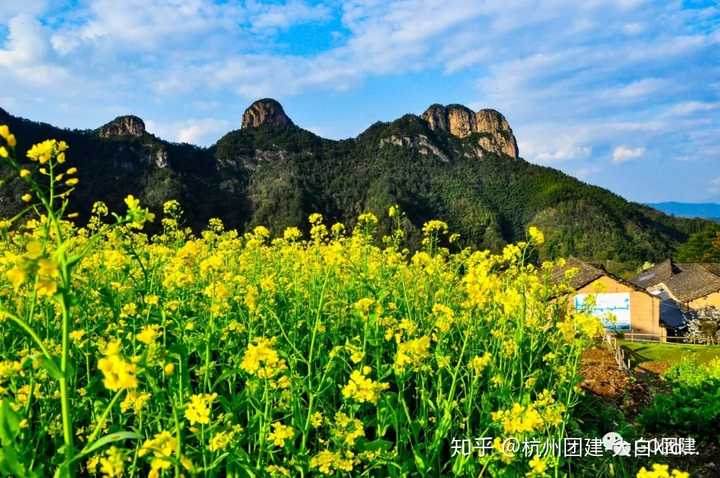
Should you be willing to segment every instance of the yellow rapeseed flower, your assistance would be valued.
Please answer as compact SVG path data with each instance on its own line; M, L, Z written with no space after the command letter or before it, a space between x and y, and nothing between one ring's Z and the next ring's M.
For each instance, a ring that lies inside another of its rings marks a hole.
M133 410L135 414L140 414L151 397L151 394L147 392L138 392L133 390L128 392L125 398L121 403L120 408L123 413L129 410Z
M430 337L424 336L417 339L409 340L405 342L400 342L397 347L397 352L395 358L394 367L397 372L403 372L407 367L416 368L421 365L424 360L429 356Z
M248 348L243 356L240 366L243 370L252 375L255 375L260 378L271 378L276 376L283 372L287 367L284 359L280 358L278 352L273 348L274 340L265 338L257 338Z
M185 416L191 424L209 424L211 420L211 406L213 401L217 398L217 393L211 394L196 394L191 396L187 405L186 404Z
M171 468L173 464L172 457L176 450L177 446L177 439L169 431L163 431L155 435L152 439L146 440L143 444L138 453L140 457L151 456L150 463L151 469L148 478L159 478L161 470L166 470Z
M294 429L292 427L285 425L280 422L273 422L272 425L273 430L268 436L268 440L272 442L275 446L282 447L284 446L286 441L290 440L294 437L295 433Z
M544 242L544 235L541 230L534 226L530 226L528 230L528 234L530 241L536 245L542 245Z
M318 469L322 474L329 475L335 474L335 470L351 472L355 462L354 455L351 451L346 451L344 456L339 452L335 452L328 450L323 450L312 457L310 461L310 467Z
M485 352L482 356L476 356L471 359L469 364L474 373L478 376L482 374L482 373L489 364L491 362L492 356L489 352Z
M136 335L137 339L144 344L149 345L154 344L156 339L160 334L160 327L156 325L148 325L143 328L141 332Z
M344 387L342 392L346 400L350 398L360 403L368 402L373 404L377 404L381 391L389 389L389 383L384 383L376 382L366 376L371 372L371 367L364 367L362 371L356 370L352 372L349 381Z
M690 476L688 472L684 472L677 469L670 470L669 465L661 464L653 464L651 470L647 470L644 466L637 473L637 478L689 478Z
M278 476L291 477L290 471L286 468L278 465L269 465L265 467L265 471L273 477Z
M536 454L529 462L530 469L526 476L530 477L543 476L547 468L547 464L545 460Z
M125 389L132 389L137 388L138 384L135 365L126 361L119 353L120 347L120 343L117 341L109 343L105 351L105 356L98 361L98 367L102 372L104 376L104 384L107 389L114 391Z
M164 366L163 370L166 376L170 376L174 373L175 367L174 363L170 362L169 362Z
M492 420L502 424L504 432L507 434L529 433L543 428L544 423L541 415L533 405L523 406L516 402L510 409L497 411L491 414Z
M229 430L231 431L223 431L215 433L211 439L208 445L208 449L212 452L221 451L227 448L227 447L232 441L235 435L235 431Z

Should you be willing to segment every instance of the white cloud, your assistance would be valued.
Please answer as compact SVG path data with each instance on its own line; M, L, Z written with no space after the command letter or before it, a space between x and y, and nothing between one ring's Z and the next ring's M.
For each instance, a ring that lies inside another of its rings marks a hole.
M4 49L0 50L0 66L11 68L19 66L25 66L44 61L47 54L48 47L45 36L45 32L37 19L30 15L25 14L21 14L13 17L8 24L9 33L7 41Z
M121 2L114 0L95 0L90 2L80 26L60 29L53 37L53 45L60 53L67 53L81 47L102 49L107 55L116 52L157 52L172 56L174 52L172 47L186 47L179 53L188 54L193 58L198 52L198 37L202 37L205 43L214 35L232 33L245 18L245 11L234 3L217 4L209 0L125 0Z
M587 180L592 180L594 176L595 176L602 171L602 168L596 165L589 165L591 166L581 168L574 171L573 175L580 179Z
M227 120L215 118L199 118L179 121L164 122L162 121L148 120L146 126L149 131L164 139L171 141L185 143L200 145L209 145L215 142L224 134L233 129L233 125Z
M519 140L521 155L535 162L558 163L572 171L586 170L611 156L615 162L663 153L666 158L688 158L688 162L712 161L719 146L720 62L715 52L720 38L717 8L682 9L682 2L652 2L637 0L515 0L510 7L507 0L349 0L342 2L299 0L254 1L174 0L83 0L70 12L41 13L57 2L0 0L0 13L24 14L25 21L7 24L8 37L0 48L0 82L13 92L14 103L34 111L54 109L63 122L69 113L83 121L107 104L122 105L148 117L165 118L162 136L177 140L214 141L223 117L234 124L247 101L261 96L286 97L293 95L332 96L340 102L355 96L335 94L356 88L370 78L391 77L410 85L397 100L411 104L407 110L418 109L417 102L463 101L477 107L495 107L507 116ZM296 24L322 25L317 31L326 37L296 49L292 37L282 33ZM385 105L388 92L369 93L358 88L364 108L378 110ZM305 117L320 130L327 128L326 111L321 108ZM349 132L349 119L341 118L330 128ZM53 77L53 89L31 83ZM422 89L412 85L415 73L422 73ZM73 106L60 114L59 101ZM641 144L654 146L638 154Z
M67 81L68 77L67 71L52 61L48 36L48 32L35 17L24 13L12 17L8 23L8 36L4 46L0 51L0 80L4 74L16 81L20 81L32 87L46 88L50 84Z
M613 163L621 163L642 158L646 152L646 147L641 147L633 148L625 146L618 146L613 150L612 159Z
M623 30L626 34L631 35L636 35L641 33L645 31L646 25L642 23L638 22L627 23L623 26Z
M630 98L632 99L645 97L667 86L668 81L656 78L646 78L644 79L634 81L616 90L614 93L617 97L624 98Z
M711 179L709 183L708 190L711 194L720 194L720 177L716 177L712 179Z
M668 114L671 116L680 116L689 115L700 112L708 112L720 109L720 102L687 101L675 104L669 109Z
M250 22L254 31L261 31L271 29L284 29L296 24L312 22L324 21L329 19L331 14L330 8L324 5L310 5L302 1L292 0L285 4L279 4L267 5L257 4L255 8L260 12L252 15Z

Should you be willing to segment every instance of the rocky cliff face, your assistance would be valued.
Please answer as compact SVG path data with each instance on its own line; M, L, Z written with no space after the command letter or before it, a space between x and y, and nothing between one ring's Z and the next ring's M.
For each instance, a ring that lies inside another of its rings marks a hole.
M475 112L465 106L454 104L445 106L434 103L422 115L432 129L444 131L461 138L465 138L473 133L481 134L477 144L484 150L517 158L519 154L516 140L508 122L502 114L495 110L485 109Z
M245 111L242 118L242 128L252 128L264 125L287 126L293 125L293 123L285 113L281 104L273 99L262 99L255 102L249 107Z
M103 138L130 137L142 137L145 133L145 125L142 119L136 116L130 115L118 117L98 129L98 135Z

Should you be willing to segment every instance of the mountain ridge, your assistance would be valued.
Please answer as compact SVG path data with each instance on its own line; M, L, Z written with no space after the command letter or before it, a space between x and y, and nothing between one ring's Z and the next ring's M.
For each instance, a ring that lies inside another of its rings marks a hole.
M131 192L158 212L166 199L179 199L185 208L189 225L198 230L212 217L220 217L228 227L244 229L263 223L279 232L283 227L305 225L308 213L321 212L328 221L353 222L359 213L370 210L381 216L390 204L398 204L409 214L406 225L411 245L419 245L422 222L440 217L464 237L463 243L497 250L506 244L523 238L530 223L545 229L547 241L540 253L542 257L574 255L604 262L611 266L664 259L705 222L670 217L645 206L629 202L604 189L588 185L557 170L528 163L517 155L502 152L515 140L507 120L497 111L497 138L478 125L476 112L474 129L454 135L450 127L433 124L421 115L408 114L390 122L376 122L356 137L343 140L328 140L295 125L276 100L264 99L251 104L239 129L228 132L209 148L165 141L146 131L141 119L130 115L119 117L95 130L68 130L0 113L0 123L8 123L19 139L19 152L46 138L65 139L70 146L69 160L80 168L81 178L72 206L85 216L94 200L103 200L113 209L121 209L123 196ZM22 186L19 180L0 170L6 185L0 192L0 213L6 216L18 209ZM382 221L380 228L390 228L389 221Z
M681 217L698 218L709 219L720 223L720 204L716 203L706 202L696 203L690 202L668 201L663 202L647 203L647 205L665 213Z

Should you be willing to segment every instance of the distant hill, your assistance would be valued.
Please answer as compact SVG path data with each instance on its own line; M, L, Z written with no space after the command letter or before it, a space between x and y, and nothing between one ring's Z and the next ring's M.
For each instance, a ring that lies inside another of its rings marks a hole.
M714 203L694 203L672 202L647 203L647 205L666 213L681 217L696 218L703 218L715 221L720 223L720 204Z
M389 123L375 123L356 138L339 141L324 139L295 125L276 101L267 99L253 103L242 118L242 128L228 133L210 148L167 142L147 132L141 118L122 116L95 130L73 131L18 118L0 110L0 124L7 123L19 139L18 151L26 151L31 144L47 138L63 139L70 144L69 161L80 169L81 183L73 197L73 209L86 216L93 201L104 200L112 210L123 210L122 197L131 192L158 212L166 199L181 200L189 225L198 230L212 217L221 218L228 227L247 229L261 223L278 232L291 224L307 228L307 215L320 211L328 222L352 224L359 213L370 210L383 219L387 206L398 203L408 216L406 227L411 246L419 246L423 222L437 217L446 220L453 231L461 233L461 244L499 250L507 243L524 239L529 224L543 229L547 241L540 252L541 258L571 255L604 263L611 269L634 267L646 261L658 262L670 256L690 234L702 228L706 221L671 217L646 206L629 202L602 188L588 185L555 169L531 164L520 158L514 133L504 116L492 109L473 111L461 105L433 105L421 116L409 114ZM6 169L0 169L0 179L6 180L0 192L0 217L19 212L24 184ZM391 222L384 218L379 226L388 231Z

